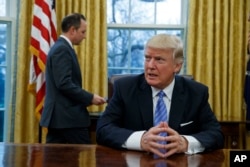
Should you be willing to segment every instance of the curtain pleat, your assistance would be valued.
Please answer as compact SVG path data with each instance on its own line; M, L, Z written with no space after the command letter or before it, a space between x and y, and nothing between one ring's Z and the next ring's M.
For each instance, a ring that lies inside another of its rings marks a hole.
M23 143L22 142L26 143L31 142L38 142L38 132L39 126L38 121L35 116L35 98L32 94L28 93L27 88L29 81L29 68L30 64L31 54L29 50L29 46L31 30L32 19L33 1L31 0L22 0L20 3L20 10L18 30L18 45L17 58L16 62L17 66L16 90L13 90L16 92L16 96L13 100L13 104L15 101L15 116L13 121L12 119L9 123L13 123L11 122L14 121L14 131L10 131L10 135L14 132L14 139L9 142Z
M187 38L187 69L188 73L193 75L196 80L205 84L209 87L210 103L216 115L219 120L244 120L245 116L243 104L244 104L243 92L244 84L246 60L247 32L248 34L247 25L247 19L249 8L249 0L189 0L189 14Z

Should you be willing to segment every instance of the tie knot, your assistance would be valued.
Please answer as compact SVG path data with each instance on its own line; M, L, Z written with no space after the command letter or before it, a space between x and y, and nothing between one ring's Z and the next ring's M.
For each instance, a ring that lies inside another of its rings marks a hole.
M161 90L158 94L159 98L163 98L165 95L165 93Z

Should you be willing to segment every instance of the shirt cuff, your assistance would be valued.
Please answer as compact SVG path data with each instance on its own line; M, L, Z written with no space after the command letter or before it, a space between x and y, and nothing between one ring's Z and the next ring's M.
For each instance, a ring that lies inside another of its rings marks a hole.
M130 150L136 150L140 151L142 150L141 147L141 141L142 135L147 131L137 131L133 133L132 133L127 140L123 145L122 147L126 148Z
M183 136L188 142L188 148L187 152L184 153L189 154L194 154L199 152L203 152L205 149L202 145L197 139L192 136L188 136L184 135Z

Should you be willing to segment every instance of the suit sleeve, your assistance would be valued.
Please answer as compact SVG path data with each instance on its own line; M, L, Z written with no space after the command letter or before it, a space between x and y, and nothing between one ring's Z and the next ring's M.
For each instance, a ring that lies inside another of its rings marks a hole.
M222 133L220 125L215 116L208 102L208 91L207 86L206 88L203 92L200 108L199 121L201 126L200 127L200 132L197 133L192 135L193 136L198 140L200 141L207 151L210 150L221 148L223 148L224 144L224 137Z

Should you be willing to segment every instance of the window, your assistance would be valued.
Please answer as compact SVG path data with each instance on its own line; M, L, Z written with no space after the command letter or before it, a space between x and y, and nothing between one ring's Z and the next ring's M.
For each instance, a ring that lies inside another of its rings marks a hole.
M156 34L163 33L174 34L180 36L185 44L186 17L187 15L187 0L107 0L107 19L108 27L107 34L108 40L107 44L108 52L108 77L114 74L137 73L142 73L144 64L144 46L147 40L152 36Z
M6 16L6 0L0 0L0 10L1 8L0 12L0 16Z
M8 111L9 97L11 89L10 79L11 73L10 69L11 65L11 55L14 54L14 49L13 43L14 31L13 27L14 23L13 18L9 13L13 14L12 15L16 13L13 6L15 6L16 2L15 0L0 0L0 53L0 142L4 141L5 133L7 133L6 120L8 120L8 115L10 114L6 111ZM12 12L10 12L9 8L6 8L12 4Z

